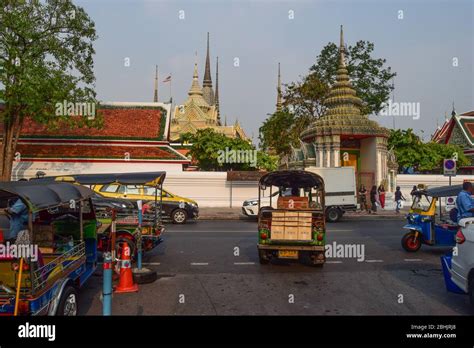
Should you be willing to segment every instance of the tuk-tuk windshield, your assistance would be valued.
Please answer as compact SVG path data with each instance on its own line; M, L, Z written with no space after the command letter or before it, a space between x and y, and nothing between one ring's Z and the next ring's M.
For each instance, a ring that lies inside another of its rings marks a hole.
M414 196L413 201L411 208L415 210L420 210L424 212L426 212L430 209L433 198L423 194L419 194Z

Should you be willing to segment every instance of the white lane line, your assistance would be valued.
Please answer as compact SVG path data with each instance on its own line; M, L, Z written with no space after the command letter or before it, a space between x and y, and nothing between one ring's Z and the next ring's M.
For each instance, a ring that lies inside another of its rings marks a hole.
M192 266L206 266L210 263L191 263Z
M234 265L255 265L255 262L234 262Z
M339 264L343 263L343 261L326 261L326 263Z
M384 261L382 260L365 260L365 262L371 263L382 262Z
M424 260L421 259L404 259L404 261L409 262L419 262Z
M159 265L162 263L156 262L146 262L141 264L145 265Z

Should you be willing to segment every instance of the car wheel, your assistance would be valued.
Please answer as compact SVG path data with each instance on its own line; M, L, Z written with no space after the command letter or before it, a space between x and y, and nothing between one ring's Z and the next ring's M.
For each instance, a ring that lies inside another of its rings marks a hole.
M187 212L183 209L176 209L172 214L172 219L173 223L178 224L182 224L186 223L187 217Z
M412 231L407 233L403 236L401 243L405 251L411 252L415 252L419 250L421 246L421 237L416 238L416 233Z
M340 209L335 207L330 207L326 212L326 220L333 223L339 221L342 216L342 213Z
M67 286L64 290L59 303L56 315L61 316L76 316L78 311L78 300L77 302L78 296L76 290L71 286Z

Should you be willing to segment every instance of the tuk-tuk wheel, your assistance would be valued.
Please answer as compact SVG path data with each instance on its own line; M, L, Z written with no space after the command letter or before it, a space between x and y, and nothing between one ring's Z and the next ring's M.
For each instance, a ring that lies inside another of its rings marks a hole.
M260 264L268 264L270 260L269 259L265 250L259 250L259 258Z
M411 252L415 252L419 250L421 246L421 237L420 235L417 239L415 236L415 232L412 231L405 234L402 239L401 244L405 251Z
M78 298L76 290L71 286L67 286L64 290L59 303L56 315L61 316L76 316L78 311Z

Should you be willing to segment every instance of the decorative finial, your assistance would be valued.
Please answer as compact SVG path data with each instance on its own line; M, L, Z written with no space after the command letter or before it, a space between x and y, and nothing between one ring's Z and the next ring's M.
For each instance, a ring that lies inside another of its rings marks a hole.
M218 82L219 70L218 62L219 64L219 58L217 55L216 60L216 80L215 99L215 103L217 114L217 116L219 124L220 124L220 114L219 95L219 86Z
M451 115L453 116L457 115L456 114L454 103L454 100L452 103L452 110Z
M344 44L344 38L343 29L343 25L341 25L340 28L340 38L339 55L340 57L339 62L340 66L341 66L345 67L345 63L344 50L345 49Z
M154 102L158 102L158 66L156 65L155 79L154 90Z

